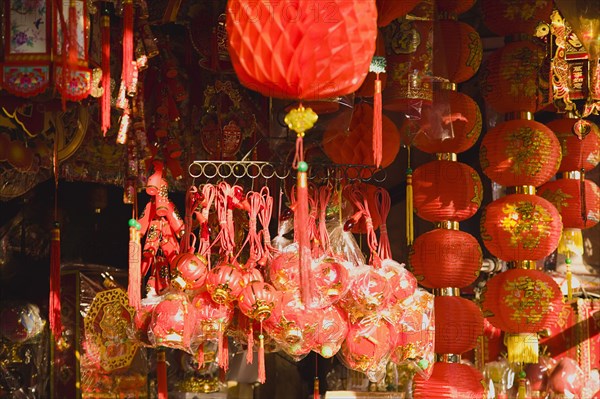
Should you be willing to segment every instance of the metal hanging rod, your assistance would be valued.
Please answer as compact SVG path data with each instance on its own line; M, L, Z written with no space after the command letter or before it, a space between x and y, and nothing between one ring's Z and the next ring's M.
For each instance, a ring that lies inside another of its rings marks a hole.
M226 179L230 178L239 179L247 178L254 179L258 178L269 179L275 178L284 180L290 177L295 178L295 174L290 166L282 163L275 163L263 161L202 161L198 160L192 162L188 168L190 176L194 178L219 179ZM308 180L317 181L345 180L351 182L357 181L375 183L382 183L387 178L387 172L383 169L368 165L313 163L309 163Z

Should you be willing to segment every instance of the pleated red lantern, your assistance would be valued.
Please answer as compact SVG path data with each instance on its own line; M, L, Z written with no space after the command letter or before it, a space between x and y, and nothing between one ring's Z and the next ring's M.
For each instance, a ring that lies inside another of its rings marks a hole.
M446 13L451 15L455 15L463 13L467 11L472 8L476 1L477 0L436 0L436 6L439 13Z
M470 97L460 92L449 90L435 90L433 104L423 108L421 118L416 120L406 119L400 130L403 136L413 137L412 144L420 150L429 153L458 153L466 151L476 143L480 135L482 127L482 117L478 104Z
M233 0L227 2L227 19L226 23L231 61L241 84L268 97L289 98L307 100L321 99L348 94L356 91L362 83L367 73L375 50L377 10L374 1L346 0L335 0L324 2L281 2L267 3L248 0Z
M535 112L538 108L540 101L538 90L538 76L545 53L545 49L529 41L511 42L492 53L485 62L480 73L480 85L481 93L486 103L499 113L521 112Z
M435 229L417 237L409 254L409 262L417 279L422 286L429 288L457 287L461 288L470 285L477 277L482 264L482 252L477 239L465 231L444 229Z
M563 118L552 121L545 125L554 132L560 143L562 151L562 160L558 172L579 171L583 170L588 171L594 168L600 161L600 130L596 124L590 122L591 130L581 141L573 132L573 128L578 119Z
M414 376L413 399L428 399L433 398L440 399L444 398L479 399L484 399L484 378L480 371L467 364L439 362L433 365L431 377L427 378L418 373Z
M329 123L324 134L322 141L324 152L334 163L345 164L374 165L372 131L373 133L373 108L363 101L355 106L350 126L346 129L345 115L340 115L332 119ZM399 152L401 141L400 133L393 122L386 116L382 114L382 126L383 142L381 167L387 167L393 162Z
M480 161L483 172L492 180L504 186L519 186L526 185L539 186L549 180L558 170L561 158L561 152L559 143L552 131L542 124L533 120L517 119L505 122L488 131L483 139L480 150Z
M536 27L540 21L548 21L553 8L553 2L549 0L482 0L481 5L483 16L483 23L493 32L502 36L508 36L521 33L525 34L534 35Z
M546 183L538 189L538 195L551 202L557 209L561 215L564 228L569 228L586 229L595 226L600 220L600 188L592 181L587 179L583 181L583 193L582 190L582 182L578 179L560 179ZM585 207L583 210L582 205Z
M223 304L227 304L236 301L243 288L242 285L243 278L241 272L231 265L221 264L211 269L206 277L206 287L212 298L216 303Z
M505 261L532 260L542 259L550 254L557 248L562 228L562 223L560 215L556 208L548 201L536 195L520 194L511 194L493 201L484 209L480 223L481 236L486 247L493 255Z
M559 287L552 277L540 271L525 269L510 269L491 278L487 283L482 302L482 310L491 324L509 333L534 333L554 325L562 308L562 294Z
M435 314L435 352L442 354L461 354L474 348L477 344L477 339L483 332L483 316L478 306L467 299L456 296L436 296L434 300Z
M382 27L386 26L396 19L405 15L413 9L421 0L407 0L403 1L391 0L376 0L378 15L378 26Z
M415 212L419 217L432 222L451 221L461 221L469 218L475 214L481 203L483 190L480 178L476 171L464 163L442 160L436 160L420 166L413 171L413 200Z
M481 38L475 29L466 23L453 20L441 20L435 22L434 29L433 52L433 72L434 76L446 79L450 82L457 83L461 83L473 77L479 69L482 59L483 51Z

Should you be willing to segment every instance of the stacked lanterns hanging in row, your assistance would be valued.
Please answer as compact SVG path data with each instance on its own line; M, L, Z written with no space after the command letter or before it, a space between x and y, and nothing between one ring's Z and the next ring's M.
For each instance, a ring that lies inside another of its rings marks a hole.
M483 0L484 20L493 31L516 40L497 50L489 57L484 68L481 84L482 94L488 105L498 113L505 114L507 121L499 124L488 131L481 144L480 159L482 170L491 180L500 185L514 188L514 193L495 200L486 207L481 219L481 236L487 249L494 256L510 263L512 268L490 279L482 297L482 309L492 325L503 330L508 351L508 362L538 363L538 332L554 324L562 305L562 296L558 286L551 277L536 269L536 261L543 259L557 248L562 226L560 214L550 202L536 195L535 190L554 176L560 164L561 152L558 140L549 128L533 120L533 114L540 106L537 84L537 77L543 58L543 49L529 39L538 21L551 12L552 2L527 1L528 7L509 1Z
M413 145L424 152L436 154L437 159L416 168L413 173L414 211L421 218L435 224L436 228L416 238L410 253L410 264L421 286L435 290L435 317L436 321L435 350L438 357L430 378L415 377L414 397L459 397L483 398L482 374L473 367L460 362L461 354L475 348L478 337L483 333L483 316L478 306L460 295L460 289L469 286L477 277L482 264L482 251L475 237L459 229L459 223L473 216L481 205L483 190L479 175L472 167L457 161L457 153L464 152L474 145L481 132L481 114L477 105L470 97L457 91L456 83L461 83L473 77L480 65L482 54L481 39L472 27L455 19L456 14L468 10L474 1L437 1L438 17L434 24L432 72L438 82L433 87L433 101L423 107L420 118L406 121L403 129L412 139Z
M559 246L559 252L565 256L567 290L569 301L572 297L571 264L572 258L580 258L583 254L583 240L581 230L590 228L596 225L600 219L600 189L597 184L590 180L585 178L586 173L595 167L600 161L600 131L596 125L588 121L591 130L586 136L579 138L574 132L575 127L579 120L571 117L567 114L565 118L554 120L546 125L553 130L559 141L562 151L562 161L558 172L562 174L562 178L547 183L539 188L539 195L552 203L557 209L561 215L563 223L563 230Z

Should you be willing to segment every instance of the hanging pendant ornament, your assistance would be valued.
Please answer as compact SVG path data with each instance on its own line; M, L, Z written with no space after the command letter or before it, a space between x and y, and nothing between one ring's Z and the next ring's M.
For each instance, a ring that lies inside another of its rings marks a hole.
M102 11L101 24L102 52L102 97L100 98L101 120L101 129L104 137L111 125L110 117L111 107L111 88L110 59L110 15L106 4Z
M132 65L133 57L133 27L134 23L133 8L133 0L123 0L123 25L122 54L122 83L126 88L130 88L133 75Z
M141 225L134 217L128 221L129 227L130 237L128 255L129 276L128 287L128 291L129 305L138 311L141 307L141 285L142 281L141 270L141 250L140 235Z
M306 131L312 128L318 119L318 115L310 108L304 108L301 104L299 107L290 111L286 116L284 120L289 129L297 133L295 158L294 158L292 167L297 169L297 196L294 223L294 230L298 243L300 283L302 300L306 306L310 303L311 290L310 277L311 253L310 246L310 240L308 227L308 176L307 178L308 165L304 160L303 140Z
M382 83L379 77L380 73L385 73L386 61L384 57L380 56L374 56L368 71L376 74L376 79L374 83L374 94L373 117L373 157L375 166L380 168L382 161L383 154L382 131Z

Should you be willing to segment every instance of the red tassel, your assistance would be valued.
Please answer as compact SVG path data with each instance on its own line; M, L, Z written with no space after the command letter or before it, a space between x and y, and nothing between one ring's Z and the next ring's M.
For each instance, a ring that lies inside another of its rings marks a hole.
M382 87L381 81L379 78L379 72L376 79L374 83L375 91L374 96L373 119L373 155L374 163L376 167L380 167L382 160L382 93L381 95Z
M198 367L201 368L203 367L205 361L204 356L204 343L201 343L199 346L197 356Z
M135 225L129 228L130 232L129 253L129 269L128 292L129 305L137 310L141 308L141 253L140 234ZM137 223L136 219L132 219L133 223Z
M78 24L77 17L77 10L75 4L75 0L70 0L69 7L69 16L68 14L69 21L68 26L69 32L68 37L69 41L68 46L68 62L69 70L75 70L77 66L78 60L78 54L77 31Z
M168 399L167 374L166 355L164 350L158 350L156 354L157 358L156 367L157 381L158 399Z
M60 244L60 229L57 221L51 232L52 236L51 241L50 278L49 314L49 318L50 330L55 340L58 341L62 334L61 312L60 289L60 265L61 261Z
M111 79L110 62L110 18L108 15L104 15L101 22L102 42L102 82L103 94L101 100L101 127L104 137L111 125L110 115L111 109L111 90L110 83Z
M264 384L266 380L265 362L264 339L264 335L261 333L259 336L260 343L258 353L258 381L262 384Z
M124 0L123 5L123 28L122 51L123 51L122 58L122 80L126 88L130 88L133 74L132 66L133 58L133 26L134 22L133 13L133 4L132 0Z
M229 361L228 340L222 331L219 333L218 344L218 361L219 367L225 371L228 371Z
M248 320L249 324L249 329L247 337L248 342L247 346L247 350L246 359L247 364L252 364L253 362L253 346L254 342L253 335L253 331L252 320Z
M319 383L319 379L316 375L314 379L313 392L313 399L320 399L320 392Z

